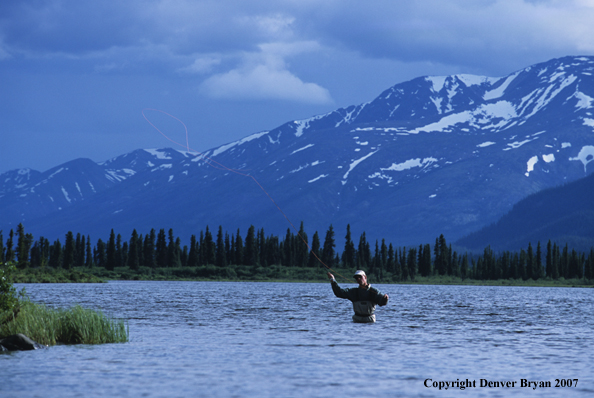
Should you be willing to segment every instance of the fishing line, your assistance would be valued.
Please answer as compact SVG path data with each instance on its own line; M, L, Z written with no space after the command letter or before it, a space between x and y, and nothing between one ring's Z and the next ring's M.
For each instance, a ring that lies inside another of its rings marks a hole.
M178 118L168 113L161 110L149 108L142 109L143 118L164 137L171 142L179 146L186 148L187 152L198 154L205 163L217 169L229 171L238 175L250 178L265 194L283 216L296 233L299 238L307 247L309 251L316 259L320 263L328 270L348 281L350 280L334 270L323 262L313 250L306 240L301 235L295 226L274 199L258 181L253 175L244 173L239 170L230 168L210 158L203 153L202 153L189 147L188 131L187 126ZM186 139L186 145L181 144L170 138L152 123L145 114L145 111L154 111L159 112L176 120L184 126Z

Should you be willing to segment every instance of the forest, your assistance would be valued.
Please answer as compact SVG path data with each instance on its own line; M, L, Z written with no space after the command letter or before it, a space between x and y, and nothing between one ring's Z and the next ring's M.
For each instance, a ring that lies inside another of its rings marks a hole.
M70 271L70 279L83 281L84 273L107 279L192 279L215 280L321 280L326 270L337 269L344 272L362 269L376 282L404 282L435 277L450 277L461 280L493 281L500 280L534 281L543 280L580 280L587 282L594 279L594 246L587 254L548 240L545 248L537 241L535 247L528 241L527 248L516 252L494 252L488 245L481 254L457 253L441 234L432 245L428 243L413 247L397 247L383 239L369 242L364 231L356 241L351 235L350 224L346 229L342 251L337 250L334 227L330 225L322 240L317 230L309 240L302 221L298 232L293 233L289 227L283 239L251 226L243 237L239 229L230 235L220 225L215 235L208 227L190 238L190 245L182 245L181 238L175 236L173 230L153 229L143 235L133 230L128 240L111 230L109 237L92 242L91 237L69 231L62 242L58 239L51 243L44 236L36 240L20 223L16 231L10 230L6 239L0 230L0 263L15 263L17 270L38 274L56 271Z

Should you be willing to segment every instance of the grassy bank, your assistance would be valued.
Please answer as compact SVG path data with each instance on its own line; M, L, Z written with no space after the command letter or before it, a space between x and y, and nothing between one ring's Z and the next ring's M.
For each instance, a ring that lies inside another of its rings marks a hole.
M82 267L71 270L55 270L48 267L35 269L18 270L13 281L23 283L66 282L99 282L109 280L191 281L239 281L278 282L327 282L326 270L322 267L288 267L277 265L266 267L262 267L238 265L230 265L226 267L217 267L213 265L194 267L168 267L158 268L140 267L136 270L125 267L117 267L113 270L109 270L99 267ZM496 286L533 286L594 287L594 282L583 279L574 279L566 280L562 278L554 280L544 278L536 280L511 279L485 280L463 279L459 277L447 276L416 277L412 280L408 279L404 281L399 280L386 272L381 279L373 275L368 275L371 283L419 284L440 285L473 285ZM354 270L341 268L337 268L332 271L335 275L338 282L343 284L354 283L351 277Z
M40 304L36 304L27 300L20 302L17 308L0 314L0 338L14 334L21 333L44 345L67 344L96 344L128 342L128 327L126 322L108 317L101 312L76 306L69 309L52 309Z
M79 268L70 270L60 269L56 269L49 267L42 267L38 268L28 268L16 270L12 277L13 283L102 283L104 280L88 272L83 268Z
M128 341L128 327L125 321L114 319L105 315L100 311L91 310L76 306L69 309L54 309L29 301L24 288L18 293L13 283L17 281L23 281L27 276L34 275L44 281L56 281L55 274L78 280L101 280L95 276L87 275L78 270L70 271L61 271L41 268L36 270L17 270L13 263L0 264L0 339L15 334L22 334L41 344L47 345L64 344L96 344L124 342Z

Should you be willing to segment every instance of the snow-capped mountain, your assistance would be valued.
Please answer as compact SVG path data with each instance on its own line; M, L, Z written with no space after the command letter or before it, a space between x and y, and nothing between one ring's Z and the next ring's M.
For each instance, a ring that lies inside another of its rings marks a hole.
M384 239L398 246L430 243L442 232L450 242L496 221L522 199L538 191L584 177L593 172L594 146L594 57L566 57L534 65L501 78L461 75L419 78L393 86L368 103L344 108L305 120L292 121L275 128L211 150L203 155L170 149L138 150L100 164L80 158L43 173L21 169L0 175L0 227L6 230L22 222L28 232L53 238L62 237L68 231L90 234L94 239L107 236L112 228L127 238L135 227L140 234L155 228L171 228L185 240L209 225L211 229L222 225L226 231L246 230L251 224L269 234L282 235L290 226L284 214L296 225L302 220L310 237L316 229L322 235L332 223L339 247L349 222L355 238L365 230L368 239Z

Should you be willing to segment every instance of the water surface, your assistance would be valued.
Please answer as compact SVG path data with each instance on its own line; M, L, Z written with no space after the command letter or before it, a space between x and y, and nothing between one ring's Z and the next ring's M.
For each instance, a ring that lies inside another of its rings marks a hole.
M130 342L124 344L57 346L44 350L0 354L0 397L9 397L358 397L472 396L591 396L594 392L593 319L594 301L592 289L516 287L373 285L391 296L388 306L378 308L376 324L356 324L351 321L352 309L348 301L334 297L329 284L113 281L106 284L23 284L32 300L54 307L67 307L78 304L129 320ZM477 388L440 390L424 387L427 379L438 381L475 380ZM479 387L481 379L492 381L517 381L514 388ZM553 387L534 389L520 386L521 379L552 382ZM555 379L578 379L577 387L554 388Z

